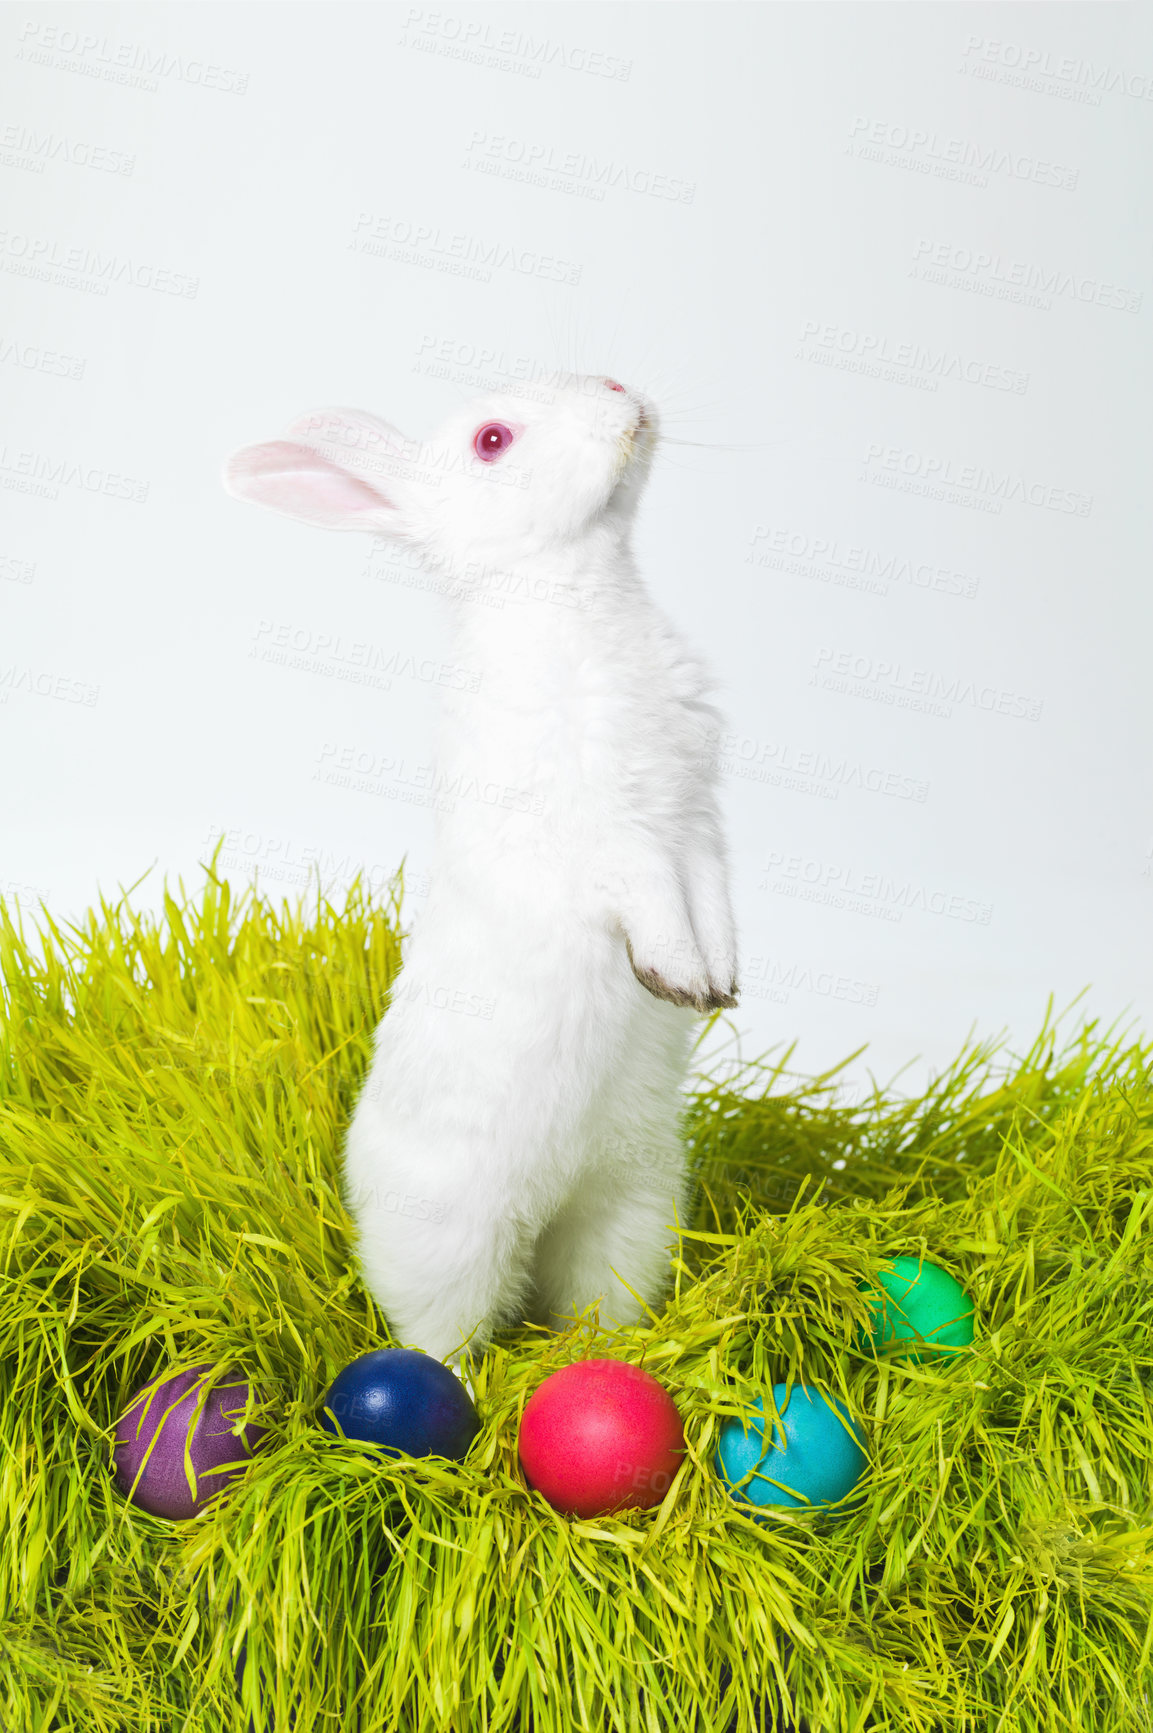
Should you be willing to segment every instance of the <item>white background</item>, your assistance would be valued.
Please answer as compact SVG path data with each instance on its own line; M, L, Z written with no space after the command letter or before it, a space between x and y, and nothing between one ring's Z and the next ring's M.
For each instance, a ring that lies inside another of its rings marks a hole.
M0 894L68 918L152 868L134 899L157 904L164 874L191 887L219 831L229 874L295 896L315 860L333 885L363 867L381 885L407 854L417 910L426 884L433 816L420 789L432 756L438 686L423 673L447 654L446 605L403 560L232 502L218 480L227 453L326 403L366 406L419 436L477 388L514 380L539 389L557 366L614 374L655 397L672 438L642 510L638 550L655 595L715 667L730 728L724 783L742 940L744 1052L799 1041L794 1064L816 1070L869 1043L853 1074L916 1080L950 1058L970 1031L1029 1042L1051 995L1092 1015L1148 1020L1153 857L1150 792L1149 341L1153 39L1149 14L1119 5L7 6L0 15L1 151ZM323 779L340 757L365 769L350 788ZM355 676L395 653L399 674L360 685Z

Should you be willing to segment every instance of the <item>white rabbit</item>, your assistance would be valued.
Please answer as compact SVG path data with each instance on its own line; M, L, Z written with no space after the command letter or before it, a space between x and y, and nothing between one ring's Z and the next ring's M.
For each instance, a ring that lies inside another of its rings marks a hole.
M513 396L486 397L453 416L430 441L415 446L375 417L348 409L317 412L291 427L286 440L241 450L225 470L229 492L317 524L401 539L452 583L456 661L481 676L446 691L438 766L460 798L439 816L428 903L415 921L344 1148L345 1180L364 1277L398 1340L460 1367L463 1353L481 1353L495 1328L527 1319L554 1327L597 1300L603 1327L625 1326L659 1300L691 1193L678 1125L695 1017L736 1002L735 942L714 768L721 718L704 696L713 682L645 591L630 552L630 526L656 438L653 413L638 395L605 378L571 377L544 404Z

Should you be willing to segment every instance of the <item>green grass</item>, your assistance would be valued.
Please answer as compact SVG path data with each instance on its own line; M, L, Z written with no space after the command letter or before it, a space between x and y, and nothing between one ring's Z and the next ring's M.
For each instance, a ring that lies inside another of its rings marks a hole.
M232 891L209 870L195 894L167 895L162 918L105 902L77 925L24 933L0 910L0 1249L0 1598L0 1727L7 1733L219 1733L234 1729L487 1733L749 1728L777 1689L816 1731L1115 1733L1149 1726L1153 1598L1153 1047L1083 1026L1069 1038L1048 1024L1025 1057L973 1046L917 1101L883 1090L844 1106L835 1078L796 1079L783 1058L698 1086L685 1125L702 1188L666 1307L625 1337L511 1331L486 1356L475 1386L484 1429L465 1463L391 1461L320 1431L317 1410L336 1371L389 1336L349 1257L338 1146L400 958L400 881L383 908L356 886L336 905L316 890L295 907ZM586 1523L559 1518L519 1478L517 1416L542 1376L573 1359L606 1351L643 1362L672 1392L685 1418L690 1456L659 1509ZM168 1524L125 1504L110 1479L110 1438L131 1395L157 1373L206 1361L254 1380L272 1436L234 1491L191 1523ZM710 1469L718 1426L755 1387L798 1377L836 1393L863 1419L871 1468L843 1512L782 1511L762 1526L739 1512ZM858 1283L891 1254L920 1251L957 1273L977 1303L977 1340L947 1364L881 1363L852 1344L866 1311Z

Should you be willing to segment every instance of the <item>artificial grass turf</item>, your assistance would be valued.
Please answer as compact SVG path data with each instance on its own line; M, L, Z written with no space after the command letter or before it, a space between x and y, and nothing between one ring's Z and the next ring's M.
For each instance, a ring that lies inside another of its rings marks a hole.
M0 1033L0 1595L0 1727L7 1733L311 1733L749 1729L780 1694L813 1732L1114 1733L1150 1725L1153 1457L1153 1047L1082 1030L1062 1044L1048 1025L1024 1058L972 1047L916 1102L881 1090L854 1106L839 1101L834 1078L791 1080L784 1059L699 1083L686 1108L686 1132L702 1186L666 1306L627 1334L506 1332L486 1356L474 1384L484 1429L465 1462L396 1462L320 1431L316 1416L334 1374L389 1336L350 1259L338 1146L400 956L400 882L382 908L355 885L336 905L316 891L292 906L233 891L209 869L197 893L168 896L159 919L105 901L80 924L27 937L0 916L3 1023ZM585 1523L560 1518L523 1484L516 1462L517 1415L542 1376L572 1359L606 1352L642 1363L666 1384L685 1418L689 1457L659 1509ZM207 1362L254 1380L271 1434L233 1491L190 1523L169 1524L125 1504L110 1479L110 1438L129 1397L159 1373ZM786 1378L826 1387L865 1422L871 1466L840 1515L784 1509L762 1525L737 1509L710 1467L718 1425L749 1393ZM898 1252L948 1266L977 1302L976 1342L947 1361L882 1363L856 1345L867 1304L857 1284Z

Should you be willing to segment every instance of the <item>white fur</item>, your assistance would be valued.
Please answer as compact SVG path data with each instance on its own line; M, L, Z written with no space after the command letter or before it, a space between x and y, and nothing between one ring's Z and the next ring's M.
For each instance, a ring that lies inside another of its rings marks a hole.
M476 690L447 689L438 766L456 802L440 815L428 906L417 916L346 1141L345 1174L364 1277L399 1340L458 1365L467 1339L477 1353L498 1326L526 1318L553 1325L599 1299L602 1325L626 1325L659 1300L689 1198L685 1152L677 1131L695 1017L735 999L735 941L713 767L721 718L704 697L712 682L642 586L629 547L630 525L656 436L651 408L600 378L566 379L545 404L499 396L472 404L421 446L360 411L326 411L304 418L285 441L240 452L225 472L230 492L330 527L365 529L407 541L452 582L455 664L481 675ZM472 437L489 420L511 426L515 442L491 465L474 456Z

